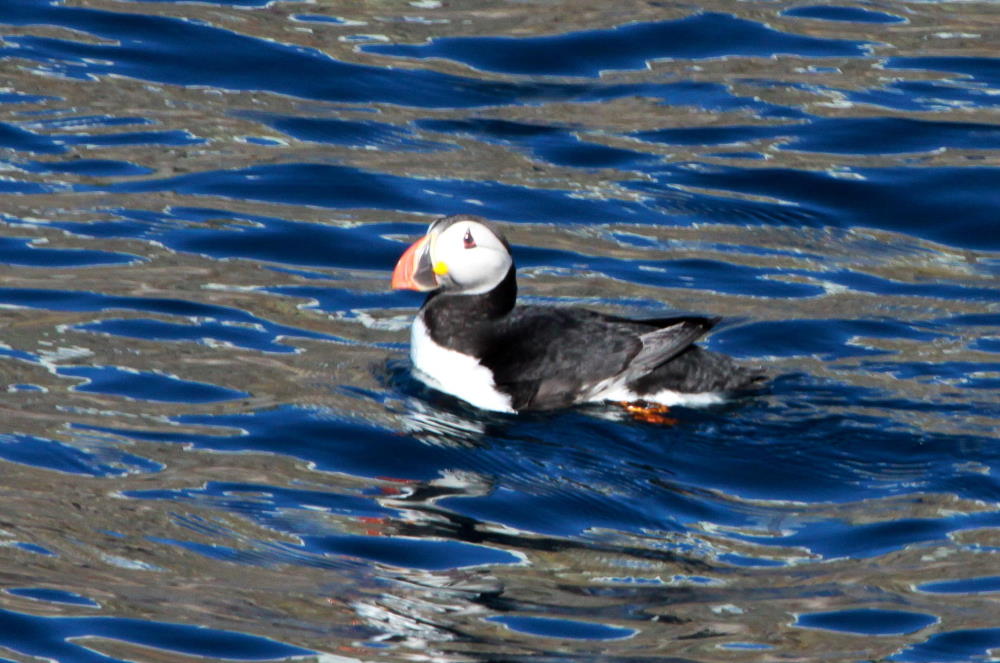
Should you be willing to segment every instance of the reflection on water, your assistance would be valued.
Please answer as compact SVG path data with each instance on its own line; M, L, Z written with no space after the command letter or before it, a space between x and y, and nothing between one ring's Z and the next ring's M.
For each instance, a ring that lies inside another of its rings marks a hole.
M760 660L764 658L913 661L986 660L1000 645L996 624L1000 298L997 39L1000 26L991 3L896 2L859 6L779 2L625 3L304 3L287 0L9 0L0 4L0 195L0 364L5 386L0 446L5 495L0 534L0 658L62 661L251 660ZM387 291L389 271L408 241L436 214L475 213L506 224L527 301L650 317L678 310L725 316L707 346L769 368L774 380L759 396L701 410L675 409L668 424L650 424L604 406L518 416L481 412L423 386L410 375L405 349L417 294Z

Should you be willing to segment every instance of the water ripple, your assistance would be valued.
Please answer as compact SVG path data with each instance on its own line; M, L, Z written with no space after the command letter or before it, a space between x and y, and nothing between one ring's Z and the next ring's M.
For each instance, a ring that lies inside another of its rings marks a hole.
M250 660L724 660L761 658L927 661L986 659L999 644L990 616L997 587L1000 352L997 93L996 22L985 3L884 3L876 6L718 2L699 11L655 4L471 7L439 2L311 4L282 0L10 1L0 3L0 53L7 77L0 93L0 310L3 427L0 444L7 514L0 520L2 644L14 656L60 661L153 661L180 656ZM703 409L675 408L664 423L641 422L613 404L515 416L480 412L415 380L406 357L408 323L422 296L388 289L389 272L402 250L437 215L472 212L504 224L516 256L523 300L649 317L685 312L723 316L704 346L767 368L771 381L758 395Z

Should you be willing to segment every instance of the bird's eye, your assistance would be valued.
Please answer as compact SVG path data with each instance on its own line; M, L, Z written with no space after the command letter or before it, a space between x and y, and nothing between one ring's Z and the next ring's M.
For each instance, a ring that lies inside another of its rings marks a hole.
M476 247L476 243L471 233L471 229L467 229L463 239L464 244L464 248L469 249Z

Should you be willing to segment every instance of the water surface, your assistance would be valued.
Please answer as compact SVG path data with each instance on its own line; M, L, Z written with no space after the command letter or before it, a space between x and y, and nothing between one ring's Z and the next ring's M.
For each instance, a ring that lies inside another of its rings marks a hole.
M313 3L279 0L8 0L0 4L0 196L0 368L6 385L0 443L5 508L0 530L0 657L74 662L178 660L553 661L986 660L1000 645L995 615L1000 489L1000 260L999 21L992 3L882 2L860 6L832 2L572 3ZM409 373L406 329L421 296L387 289L394 260L433 217L476 213L503 224L514 247L523 299L645 317L680 311L724 316L706 346L770 368L772 383L761 395L706 409L674 409L671 424L645 424L606 406L518 416L487 414L423 387Z

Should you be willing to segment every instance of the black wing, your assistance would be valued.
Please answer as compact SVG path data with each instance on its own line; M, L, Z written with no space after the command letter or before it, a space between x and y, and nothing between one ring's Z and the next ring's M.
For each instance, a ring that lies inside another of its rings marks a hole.
M524 306L515 308L507 318L498 325L485 344L480 361L492 370L496 387L511 395L514 409L549 409L572 405L588 388L604 380L623 374L627 380L636 379L680 353L715 324L715 320L690 316L644 321L619 318L581 309Z

